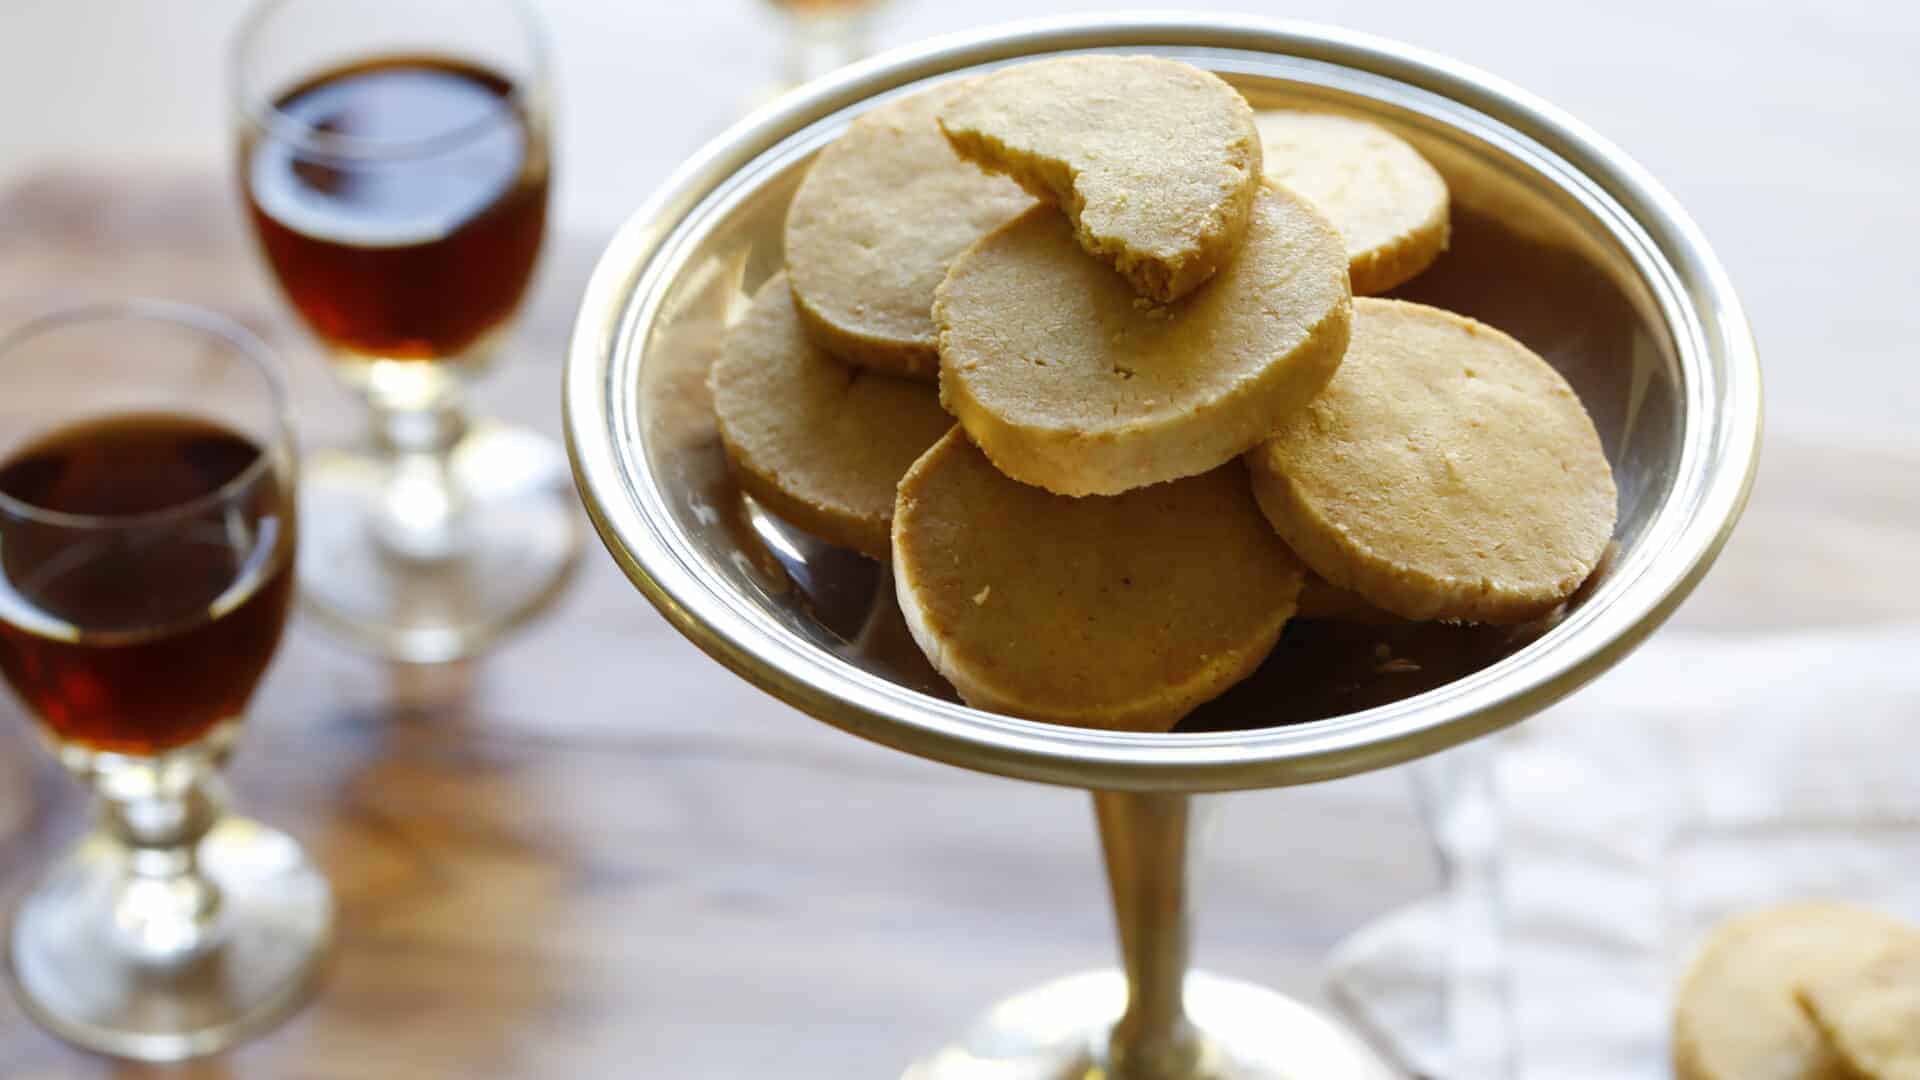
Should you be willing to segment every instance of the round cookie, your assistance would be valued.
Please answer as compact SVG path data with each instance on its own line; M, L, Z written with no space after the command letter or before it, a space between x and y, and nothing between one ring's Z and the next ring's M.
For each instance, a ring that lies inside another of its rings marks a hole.
M776 275L758 290L745 314L729 333L709 375L720 436L740 486L771 511L830 542L885 560L897 481L918 456L953 424L928 385L869 373L840 364L813 345L803 331L784 276Z
M1051 494L1002 476L957 427L918 460L900 483L893 531L894 573L898 602L915 639L937 670L975 707L1031 719L1120 730L1162 731L1251 672L1269 654L1293 608L1305 571L1260 519L1237 462L1206 474L1111 497L1075 499Z
M1804 979L1796 998L1821 1036L1856 1075L1888 1080L1920 1080L1920 933L1910 933L1885 945L1859 970Z
M936 294L933 315L939 331L942 402L1000 469L1019 480L1067 495L1108 494L1210 470L1259 442L1327 385L1347 346L1350 311L1345 255L1337 233L1302 198L1274 185L1261 191L1242 251L1206 288L1171 306L1155 307L1079 250L1067 223L1049 207L1039 207L993 232L956 260Z
M1408 143L1376 124L1343 116L1283 110L1258 112L1255 121L1263 143L1264 174L1308 198L1333 224L1345 240L1350 263L1351 287L1355 296L1384 293L1426 269L1447 247L1449 236L1449 193L1442 176Z
M1248 457L1260 506L1289 546L1321 577L1402 618L1498 623L1523 621L1546 613L1572 594L1597 565L1609 542L1616 514L1614 482L1594 426L1572 389L1546 362L1506 334L1453 313L1406 302L1365 298L1354 301L1352 341L1337 374L1319 396Z
M1883 946L1915 931L1896 920L1868 911L1832 904L1799 904L1736 917L1719 927L1697 955L1679 988L1673 1021L1672 1062L1677 1080L1813 1080L1850 1075L1795 1000L1796 987L1805 982L1860 971Z
M959 154L1011 176L1035 195L1055 201L1073 221L1084 250L1112 264L1140 294L1165 303L1185 295L1230 261L1241 243L1261 176L1261 148L1251 108L1234 88L1215 75L1188 64L1156 57L1097 55L1058 58L1019 64L988 75L941 111L938 122Z
M792 200L785 223L786 268L796 303L812 339L844 361L887 373L933 379L938 365L935 334L929 313L935 290L952 259L981 236L1031 206L1034 200L1009 179L988 174L951 151L935 120L936 112L965 89L971 80L947 83L882 106L860 116L841 137L820 153Z

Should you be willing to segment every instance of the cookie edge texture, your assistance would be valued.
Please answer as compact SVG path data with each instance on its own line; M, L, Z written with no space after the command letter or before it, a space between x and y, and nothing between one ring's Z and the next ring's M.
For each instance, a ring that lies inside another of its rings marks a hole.
M1191 711L1216 698L1251 675L1269 657L1286 625L1294 616L1305 574L1302 566L1292 596L1252 648L1237 655L1214 658L1185 683L1158 698L1116 710L1086 710L1074 712L1032 705L995 692L946 649L935 633L914 589L914 568L902 545L900 525L911 511L912 487L950 439L969 440L958 424L916 461L899 483L893 517L891 564L897 603L912 637L933 668L954 687L965 703L971 707L1011 717L1075 727L1143 733L1168 732Z
M1574 395L1600 449L1612 511L1608 531L1590 558L1582 558L1586 570L1539 593L1491 590L1405 566L1386 566L1382 560L1344 546L1336 539L1346 533L1301 494L1297 484L1271 463L1264 443L1245 454L1256 500L1269 522L1298 557L1330 584L1351 592L1383 611L1413 621L1449 620L1492 625L1520 624L1545 616L1571 597L1599 566L1618 526L1618 484L1584 403ZM1424 304L1384 298L1361 298L1369 302L1423 308L1466 321L1520 349L1547 367L1564 384L1564 376L1522 343L1496 328L1458 313Z
M1354 321L1351 290L1330 308L1291 352L1256 377L1243 380L1233 395L1178 419L1143 418L1119 428L1090 432L1063 426L1040 427L1007 423L971 395L957 375L941 366L940 402L1002 473L1022 482L1068 496L1116 495L1135 488L1204 473L1254 449L1317 396L1333 378L1346 354ZM1310 216L1326 241L1345 253L1338 231L1307 200L1288 189L1278 189L1276 197L1288 199ZM944 354L947 334L944 316L946 285L943 280L932 311ZM997 228L955 259L956 266L1000 232ZM1152 437L1135 438L1142 427L1162 428ZM1008 229L1025 218L1024 214L1000 227Z
M1110 264L1140 294L1159 303L1172 303L1206 282L1235 256L1244 240L1264 174L1262 149L1252 107L1240 92L1214 72L1183 62L1148 56L1130 56L1123 59L1147 59L1188 69L1216 82L1231 93L1241 137L1230 147L1228 167L1239 171L1245 178L1224 200L1210 207L1189 248L1176 253L1171 262L1133 250L1117 237L1095 235L1082 219L1086 200L1079 190L1078 171L1067 162L1010 146L998 138L981 130L949 127L944 112L937 121L955 153L989 171L1008 176L1035 197L1058 207L1071 221L1076 238L1085 252ZM1067 57L1052 62L1086 59Z

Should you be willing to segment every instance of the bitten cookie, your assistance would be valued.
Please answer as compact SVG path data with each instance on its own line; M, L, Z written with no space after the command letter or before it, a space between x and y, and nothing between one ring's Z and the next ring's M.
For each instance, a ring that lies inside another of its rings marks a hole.
M1720 926L1701 950L1680 986L1674 1016L1672 1062L1678 1080L1839 1080L1852 1075L1795 1001L1796 986L1858 971L1887 944L1915 932L1901 922L1869 911L1830 904L1801 904L1740 916Z
M936 294L933 316L939 332L942 401L999 469L1019 480L1067 495L1109 494L1211 470L1265 438L1326 386L1347 347L1350 312L1345 252L1333 228L1299 196L1273 185L1261 191L1242 251L1206 288L1171 306L1154 306L1080 251L1066 222L1050 208L1040 206L993 232L956 260Z
M1034 200L1009 179L989 174L952 152L935 121L935 113L967 88L969 80L941 85L874 109L855 120L846 133L819 154L792 201L785 224L786 269L798 309L813 340L844 361L886 373L934 379L938 355L930 313L934 292L952 259L981 236L1031 206Z
M1230 261L1241 243L1262 171L1261 148L1251 109L1235 89L1214 74L1180 62L1144 56L1076 56L1025 63L993 73L941 110L938 122L959 154L1011 176L1033 194L1056 201L1074 223L1083 249L1113 265L1140 294L1166 303L1187 294Z
M1343 235L1349 257L1352 290L1356 296L1384 293L1426 269L1447 247L1449 236L1449 195L1444 179L1410 144L1376 124L1343 116L1292 111L1262 111L1255 118L1262 141L1265 174L1308 198Z
M1271 650L1295 604L1304 571L1260 517L1237 462L1200 476L1140 489L1116 497L1068 498L1013 481L996 470L957 427L918 460L900 483L893 532L894 574L899 605L920 648L970 705L1024 718L1118 730L1162 731L1251 672Z
M953 424L928 385L869 373L839 363L813 345L803 331L784 276L777 275L759 289L743 318L730 332L709 376L720 435L740 486L771 511L826 540L883 560L887 557L896 482L918 456Z
M1550 365L1515 340L1474 320L1423 305L1367 298L1354 301L1352 341L1337 373L1323 392L1248 457L1260 506L1289 546L1320 576L1403 618L1499 623L1523 621L1546 613L1572 594L1592 571L1606 550L1615 520L1616 489L1597 432L1574 392Z
M1920 1080L1920 932L1912 932L1886 944L1857 971L1806 978L1800 986L1798 1000L1824 1039L1856 1075L1877 1080Z

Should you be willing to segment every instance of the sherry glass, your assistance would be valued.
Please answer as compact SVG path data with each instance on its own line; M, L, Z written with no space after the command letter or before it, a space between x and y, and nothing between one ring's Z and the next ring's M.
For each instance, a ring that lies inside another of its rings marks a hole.
M133 302L50 314L0 340L0 379L9 391L0 409L0 669L60 763L93 790L95 827L18 905L9 934L8 973L26 1013L54 1033L95 1051L150 1061L174 1060L220 1050L279 1020L303 999L328 942L333 908L327 884L290 838L253 821L226 815L219 774L237 736L243 712L281 637L293 591L295 458L280 371L260 340L223 318L174 304Z
M395 659L430 663L471 655L532 615L557 593L576 552L579 533L570 477L559 449L534 433L469 419L462 405L463 387L498 354L528 289L546 227L550 176L547 57L540 29L520 0L264 0L248 17L233 48L232 77L239 183L262 251L290 304L331 353L338 378L365 399L371 411L372 447L321 452L307 462L302 496L308 528L299 571L303 600L330 626Z
M564 398L568 439L587 509L615 562L677 628L726 667L801 711L863 738L951 765L1090 791L1118 930L1121 966L1060 979L1002 1001L971 1030L907 1068L910 1080L1193 1080L1224 1077L1389 1077L1392 1070L1333 1016L1254 984L1189 970L1188 842L1193 794L1311 783L1408 762L1522 721L1608 669L1662 623L1710 567L1743 508L1757 459L1761 412L1758 360L1736 296L1707 244L1677 204L1628 157L1558 110L1488 75L1408 46L1343 30L1250 17L1175 15L1071 16L988 28L894 51L847 76L805 87L732 129L686 163L613 237L584 296L569 352ZM1011 61L1093 49L1173 57L1222 73L1256 105L1341 111L1381 123L1412 141L1448 180L1454 201L1451 251L1398 294L1480 318L1525 340L1567 377L1594 417L1621 493L1615 551L1556 621L1525 633L1423 624L1392 629L1392 665L1374 660L1375 629L1297 623L1260 671L1165 734L1100 731L1031 722L965 707L902 639L886 568L844 555L763 513L732 484L702 387L731 311L780 266L784 211L813 154L863 109L900 93Z
M784 23L786 40L781 77L783 90L801 85L863 58L871 52L871 21L884 0L767 0Z

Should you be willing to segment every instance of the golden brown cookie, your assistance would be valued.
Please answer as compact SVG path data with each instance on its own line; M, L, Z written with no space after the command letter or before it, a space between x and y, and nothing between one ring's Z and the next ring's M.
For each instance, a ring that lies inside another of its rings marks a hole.
M894 576L901 609L920 648L970 705L1025 718L1118 730L1162 731L1251 672L1271 650L1293 608L1304 571L1261 519L1237 462L1198 476L1110 497L1068 498L1013 481L996 470L957 427L920 458L900 483L893 530Z
M1446 249L1449 237L1449 195L1444 179L1413 147L1386 129L1367 121L1336 115L1282 110L1257 113L1256 122L1262 141L1265 174L1307 197L1330 220L1345 240L1350 262L1351 285L1355 296L1384 293L1423 271Z
M1154 306L1080 251L1066 222L1048 207L1038 207L991 234L957 259L936 294L933 317L939 330L942 402L1000 469L1015 478L1065 495L1108 494L1210 470L1262 440L1325 386L1347 346L1350 305L1344 252L1336 232L1301 197L1274 186L1262 189L1241 254L1204 289L1170 306Z
M895 484L914 460L952 424L928 385L874 374L838 363L811 343L803 331L784 276L777 275L760 288L743 318L730 332L709 376L720 435L741 487L771 511L830 542L882 559L887 558Z
M1545 361L1509 336L1466 317L1408 302L1366 298L1354 301L1352 340L1339 371L1321 394L1248 457L1260 506L1292 549L1320 576L1403 618L1505 623L1541 616L1569 597L1596 566L1610 539L1616 512L1614 483L1595 428L1572 389Z
M1920 932L1913 932L1886 944L1857 971L1807 977L1799 988L1798 1001L1824 1039L1856 1075L1874 1080L1920 1080Z
M988 174L952 152L935 121L936 112L966 88L968 80L943 84L866 112L818 156L791 202L785 225L786 266L798 309L813 340L842 360L882 372L933 379L938 365L935 335L929 313L934 292L952 259L981 236L1032 205L1033 199L1007 178Z
M1236 90L1216 75L1177 61L1143 56L1096 55L1056 58L1020 64L991 74L939 112L939 123L959 154L1011 176L1030 192L1056 202L1074 222L1083 249L1113 265L1143 295L1165 303L1185 295L1230 261L1241 243L1261 175L1261 148L1251 109Z
M1789 906L1733 918L1717 929L1695 958L1679 989L1674 1016L1672 1059L1678 1080L1843 1080L1852 1076L1795 1001L1798 985L1856 972L1888 943L1914 933L1906 924L1873 912L1839 905L1814 903Z

